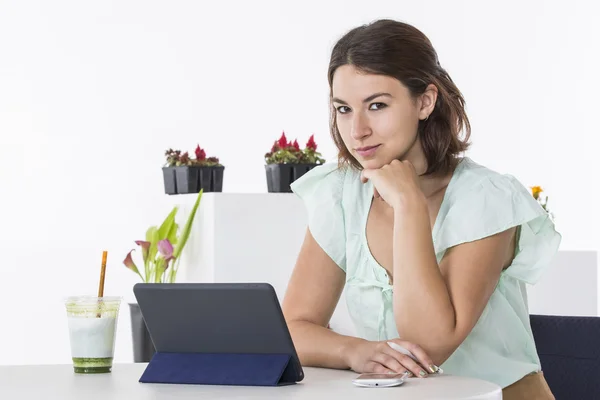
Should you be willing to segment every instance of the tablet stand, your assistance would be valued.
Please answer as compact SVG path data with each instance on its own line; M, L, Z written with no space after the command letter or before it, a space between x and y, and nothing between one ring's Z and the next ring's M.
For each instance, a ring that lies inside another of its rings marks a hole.
M201 353L166 353L156 352L138 382L147 383L194 384L223 385L262 386L276 386L295 383L293 379L294 374L289 371L292 367L290 362L291 356L287 354L237 354L221 353L217 354Z

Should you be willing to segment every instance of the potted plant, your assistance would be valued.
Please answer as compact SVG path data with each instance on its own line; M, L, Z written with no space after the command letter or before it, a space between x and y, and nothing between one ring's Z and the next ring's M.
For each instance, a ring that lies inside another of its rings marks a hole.
M175 282L180 260L181 253L187 242L203 191L201 189L182 230L175 220L178 210L177 205L172 209L160 226L151 226L146 232L145 240L138 240L134 242L141 248L143 267L138 268L132 257L135 248L127 254L123 262L125 266L138 275L144 283L171 283ZM155 350L137 303L129 303L130 308L134 354L134 362L149 362Z
M311 135L304 149L301 150L296 139L288 142L284 131L279 140L275 141L270 152L265 154L267 183L268 192L291 192L290 184L316 166L324 163L325 161L317 150L317 145L314 139L314 135Z
M170 194L179 194L198 193L201 189L205 192L222 192L224 168L217 157L206 157L206 152L198 145L195 150L195 158L190 157L188 152L183 153L179 150L170 149L165 152L166 160L166 164L163 168L163 174L165 193Z

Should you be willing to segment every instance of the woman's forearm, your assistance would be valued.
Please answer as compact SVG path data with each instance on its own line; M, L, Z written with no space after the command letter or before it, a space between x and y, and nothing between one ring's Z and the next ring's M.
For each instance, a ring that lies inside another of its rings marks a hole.
M308 321L289 321L288 325L295 347L301 362L303 366L321 367L337 369L350 369L347 359L348 349L364 340L359 338L341 335L331 330Z
M399 334L404 339L418 343L424 347L434 359L448 356L444 350L453 338L456 324L455 313L447 287L438 266L433 245L427 204L416 201L395 209L393 246L394 298L394 313Z

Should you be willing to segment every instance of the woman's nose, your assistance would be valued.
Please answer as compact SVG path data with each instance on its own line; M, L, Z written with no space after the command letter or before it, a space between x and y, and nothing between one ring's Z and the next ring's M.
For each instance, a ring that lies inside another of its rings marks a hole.
M356 113L352 121L351 132L351 137L356 140L360 140L367 136L371 135L371 130L365 117L360 113Z

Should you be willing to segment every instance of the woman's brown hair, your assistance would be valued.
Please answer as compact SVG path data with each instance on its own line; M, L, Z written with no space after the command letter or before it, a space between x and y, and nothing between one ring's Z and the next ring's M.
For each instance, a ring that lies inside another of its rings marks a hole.
M384 19L352 29L337 42L332 51L328 72L331 99L333 76L338 67L345 65L351 65L366 73L384 75L396 78L407 87L414 99L423 93L431 83L438 88L438 97L433 111L427 119L419 122L418 133L428 165L427 174L448 172L453 169L459 154L468 148L471 129L465 109L465 102L461 93L445 70L440 65L437 54L430 41L421 31L408 24L392 20ZM337 128L336 111L332 103L330 125L331 134L339 152L338 157L340 165L349 164L356 168L361 169L359 162L352 156L346 147ZM459 136L464 129L464 137Z

